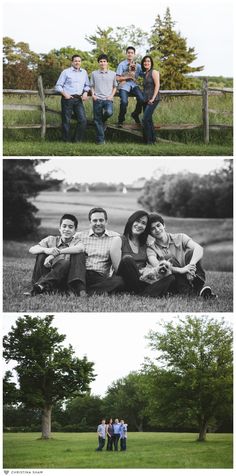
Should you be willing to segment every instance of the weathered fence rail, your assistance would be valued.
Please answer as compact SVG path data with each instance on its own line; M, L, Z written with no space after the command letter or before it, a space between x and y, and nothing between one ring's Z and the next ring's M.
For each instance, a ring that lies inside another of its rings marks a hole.
M208 103L208 99L210 95L233 94L233 88L226 88L208 87L208 79L204 79L203 82L202 90L160 90L161 97L188 96L198 96L202 98L202 124L187 124L169 125L158 126L158 129L167 130L192 129L202 127L203 127L203 139L206 144L209 144L209 134L210 128L214 129L227 128L232 128L232 126L221 124L209 124L209 114L213 113L215 114L219 112L219 111L209 108ZM39 104L34 105L24 104L3 104L3 110L28 111L41 111L41 120L40 124L27 124L7 126L3 128L10 129L41 129L41 138L44 139L46 135L46 129L59 127L58 125L48 124L46 118L46 113L52 113L57 115L61 115L61 112L48 107L46 104L46 96L60 96L60 94L53 89L44 89L43 84L42 77L38 76L38 90L25 90L3 89L3 94L23 96L26 95L30 95L39 97ZM227 111L220 111L221 115L232 115L232 113ZM126 127L124 131L134 133L136 132ZM91 120L88 124L93 124ZM111 129L116 127L111 125Z

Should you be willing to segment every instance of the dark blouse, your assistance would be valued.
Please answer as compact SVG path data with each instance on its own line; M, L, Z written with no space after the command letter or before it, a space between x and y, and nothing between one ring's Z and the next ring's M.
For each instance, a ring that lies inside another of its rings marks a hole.
M152 68L151 70L144 74L144 80L143 84L144 92L143 90L144 98L144 102L148 102L153 96L155 88L155 84L152 76L153 70ZM158 90L158 93L156 97L154 102L156 102L160 100L160 94Z
M147 246L146 244L139 247L139 249L138 253L134 253L131 247L128 239L123 235L124 236L121 236L122 243L121 250L122 254L122 258L127 255L131 256L135 260L136 264L139 269L145 266L147 261Z

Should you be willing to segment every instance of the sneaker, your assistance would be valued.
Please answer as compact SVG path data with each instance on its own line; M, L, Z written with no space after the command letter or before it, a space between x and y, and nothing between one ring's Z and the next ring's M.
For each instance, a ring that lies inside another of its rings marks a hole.
M81 290L79 294L79 296L83 298L87 297L87 292L85 290Z
M204 298L205 299L214 299L218 297L216 294L212 293L212 290L210 286L204 286L201 290L199 294L199 296Z
M138 115L133 112L132 114L131 112L131 117L134 119L135 123L140 125L141 123L141 122Z

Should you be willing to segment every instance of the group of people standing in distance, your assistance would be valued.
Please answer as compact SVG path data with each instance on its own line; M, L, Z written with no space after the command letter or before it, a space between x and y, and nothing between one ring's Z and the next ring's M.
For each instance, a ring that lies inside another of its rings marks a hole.
M95 451L102 451L105 445L107 438L107 442L106 451L118 451L119 443L120 441L120 451L126 451L127 447L126 443L127 439L127 429L128 425L124 421L123 419L119 420L117 417L113 423L112 417L106 425L106 419L103 419L97 428L98 442L98 446Z
M91 91L93 103L93 116L96 129L96 141L99 145L105 143L105 132L107 127L106 123L107 119L113 115L113 100L117 91L119 92L120 102L120 107L118 119L118 127L122 129L127 110L129 94L131 94L137 98L135 110L131 114L136 124L142 126L144 142L147 144L154 144L156 139L155 136L155 130L152 118L154 111L158 104L160 99L160 81L159 72L154 69L153 60L151 56L147 55L142 58L141 64L135 62L135 49L132 45L126 48L126 59L119 63L116 72L110 70L108 65L110 60L106 54L100 54L98 58L99 69L92 72L90 81L85 69L81 68L81 57L76 54L72 56L72 65L61 73L54 89L62 95L61 101L62 119L63 140L67 142L71 141L70 128L70 124L73 112L77 120L77 124L73 141L78 142L82 141L84 137L87 124L87 120L83 102L87 100L89 91ZM143 78L143 90L136 84L139 77ZM139 117L143 111L143 118Z
M66 214L61 217L59 227L59 235L47 236L29 250L36 258L32 280L33 287L29 293L24 293L31 296L58 291L72 293L79 297L85 297L94 293L108 295L114 293L127 292L131 294L156 298L173 294L191 294L204 298L211 298L216 297L209 286L205 286L205 273L202 266L203 248L185 233L170 233L166 231L163 217L156 213L149 213L143 210L138 210L129 217L121 234L107 228L108 215L106 210L100 207L95 207L89 211L89 229L84 231L77 231L78 221L74 215Z

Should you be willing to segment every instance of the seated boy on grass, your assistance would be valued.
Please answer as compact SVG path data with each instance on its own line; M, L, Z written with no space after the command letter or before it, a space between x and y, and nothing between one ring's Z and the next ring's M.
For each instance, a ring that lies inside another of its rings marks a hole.
M74 237L78 225L78 221L74 215L64 214L60 220L59 233L61 234L57 236L48 236L43 239L37 244L31 247L28 251L32 254L37 255L32 278L32 283L33 287L30 293L25 293L33 296L44 293L48 293L56 291L65 291L72 290L76 295L81 296L86 295L85 286L85 261L84 248L83 244ZM71 260L71 255L77 255L77 260Z

